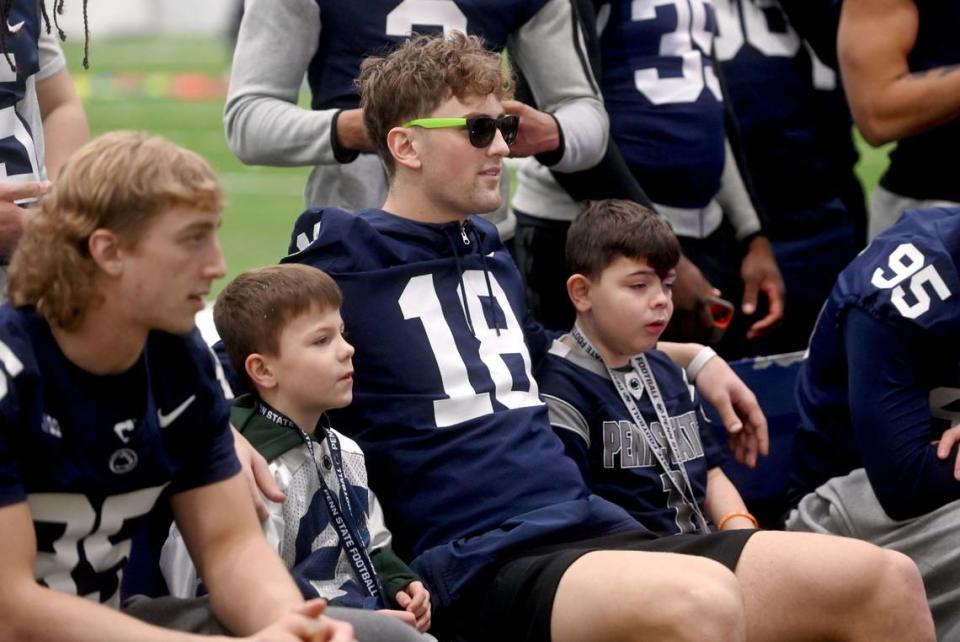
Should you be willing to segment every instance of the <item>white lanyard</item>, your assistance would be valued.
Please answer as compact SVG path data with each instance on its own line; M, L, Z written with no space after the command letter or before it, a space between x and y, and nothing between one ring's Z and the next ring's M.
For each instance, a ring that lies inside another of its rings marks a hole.
M696 496L681 456L680 449L670 425L668 412L645 355L640 355L630 359L632 370L623 377L612 371L589 340L575 323L570 335L582 351L602 364L618 392L623 403L666 476L681 498L692 510L696 516L700 530L705 533L709 533L710 529L696 499ZM638 399L645 387L651 403L661 425L666 442L666 448L661 447L636 404L635 395ZM683 485L676 481L664 452L665 449L672 456L683 479Z

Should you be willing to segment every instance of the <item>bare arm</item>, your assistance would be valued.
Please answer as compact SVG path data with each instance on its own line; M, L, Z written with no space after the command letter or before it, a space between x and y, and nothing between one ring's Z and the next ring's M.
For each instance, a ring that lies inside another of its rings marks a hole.
M721 357L715 356L704 363L696 377L695 383L699 394L716 409L727 432L729 445L737 461L751 468L755 467L758 455L767 455L769 451L769 439L767 422L754 394ZM657 348L667 354L677 366L686 369L704 346L692 343L659 342Z
M736 488L719 467L715 467L708 471L706 494L704 505L708 516L713 523L719 525L724 518L735 513L748 513L747 508ZM730 517L724 524L723 530L729 530L743 528L755 528L754 523L747 518L742 516Z
M20 640L41 639L62 642L128 642L132 640L147 642L175 642L213 638L195 636L163 629L142 622L111 608L81 597L41 586L33 579L37 552L33 524L29 508L26 502L0 507L0 539L4 544L0 549L0 611L4 614L0 621L0 640Z
M845 0L842 7L838 38L838 56L845 89L856 124L868 142L879 145L929 130L960 116L960 66L944 67L911 74L908 65L908 56L916 43L919 25L918 10L914 0Z
M66 159L90 138L89 124L81 101L75 90L73 81L68 71L64 68L48 77L42 79L37 82L36 89L43 124L45 148L45 162L48 178L52 181L56 179Z
M214 612L227 629L241 635L250 634L279 619L293 607L302 603L301 594L280 560L269 546L261 531L243 478L238 474L226 480L174 495L171 502L175 518L184 540L209 591Z

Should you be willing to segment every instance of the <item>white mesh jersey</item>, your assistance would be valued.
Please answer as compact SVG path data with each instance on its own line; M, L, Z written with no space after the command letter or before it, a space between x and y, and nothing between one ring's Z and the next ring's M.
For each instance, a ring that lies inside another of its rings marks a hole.
M269 516L264 525L265 535L294 577L305 596L321 597L338 606L377 607L367 595L343 549L320 490L318 472L322 472L324 481L334 497L341 498L340 486L327 440L313 443L313 461L306 445L293 448L270 462L270 468L287 501L280 503L267 501ZM367 550L371 551L391 545L391 535L385 524L382 510L373 492L369 489L363 453L355 441L333 430L339 439L344 477L353 515L365 517L353 525ZM196 596L200 582L183 541L174 524L161 556L161 568L171 594L178 597ZM344 513L350 515L344 506L340 506Z

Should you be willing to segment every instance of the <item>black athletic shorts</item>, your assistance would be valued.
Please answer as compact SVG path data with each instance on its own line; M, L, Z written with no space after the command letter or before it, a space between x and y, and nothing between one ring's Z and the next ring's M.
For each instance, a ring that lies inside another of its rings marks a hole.
M575 561L588 552L604 550L675 553L701 556L718 562L734 571L744 547L756 530L732 530L706 535L678 535L651 539L649 534L642 531L631 531L589 539L535 548L505 562L472 584L461 600L455 618L460 639L472 642L510 641L549 642L552 611L556 591L563 574Z

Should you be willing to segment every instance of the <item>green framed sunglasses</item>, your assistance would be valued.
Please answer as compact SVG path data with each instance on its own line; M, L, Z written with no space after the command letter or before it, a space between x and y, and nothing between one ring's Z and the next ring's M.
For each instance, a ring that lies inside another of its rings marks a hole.
M482 149L487 147L493 142L497 129L501 132L506 143L511 146L516 140L519 128L519 116L512 114L507 114L495 119L488 116L479 116L452 118L420 118L406 122L402 127L419 127L429 129L463 127L467 129L469 140L474 147Z

